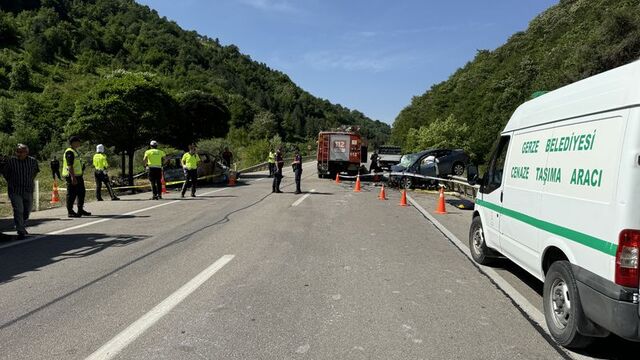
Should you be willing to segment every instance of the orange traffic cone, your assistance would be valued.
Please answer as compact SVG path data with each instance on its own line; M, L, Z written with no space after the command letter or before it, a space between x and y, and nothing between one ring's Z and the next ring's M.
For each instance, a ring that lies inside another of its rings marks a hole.
M441 187L440 192L438 205L436 211L437 214L447 214L445 206L445 202L444 187Z
M161 193L164 194L168 194L168 191L166 187L166 183L165 180L164 175L162 172L161 183Z
M57 181L54 180L52 195L51 200L51 204L55 204L60 202L58 186Z
M378 199L381 200L387 200L386 195L385 189L384 187L384 183L381 188L381 189Z
M356 179L356 183L355 185L354 192L361 192L361 184L359 174Z
M228 186L235 186L237 182L236 181L236 176L235 174L231 174L230 173L229 178Z
M338 184L340 184L340 180L339 173L336 173L335 183Z
M408 206L407 202L407 198L406 189L403 189L401 198L400 205L401 206L405 207Z

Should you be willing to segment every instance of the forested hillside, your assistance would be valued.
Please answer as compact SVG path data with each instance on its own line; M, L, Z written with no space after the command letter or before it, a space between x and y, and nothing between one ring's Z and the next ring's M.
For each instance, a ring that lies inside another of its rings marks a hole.
M486 160L497 137L515 109L538 91L549 91L635 60L640 56L640 2L636 0L561 0L559 4L551 8L533 20L526 31L514 34L507 43L494 51L479 50L474 60L456 72L447 80L434 86L424 94L413 98L411 104L400 113L393 124L392 140L409 151L435 146L462 147L474 155L479 162Z
M315 97L298 87L284 74L252 60L235 46L222 46L218 40L183 30L175 23L161 17L153 10L129 0L0 0L0 152L7 153L18 142L28 143L36 155L43 159L60 150L67 134L78 133L95 142L103 142L117 152L143 146L151 137L177 147L198 139L216 138L250 147L255 143L265 144L268 139L279 138L287 142L302 143L314 138L319 130L332 128L342 124L359 125L372 143L383 142L390 132L389 125L369 119L360 113Z

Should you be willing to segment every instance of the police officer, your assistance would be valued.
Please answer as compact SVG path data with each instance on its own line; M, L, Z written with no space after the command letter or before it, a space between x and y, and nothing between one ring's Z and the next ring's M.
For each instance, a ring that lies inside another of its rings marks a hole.
M270 149L268 157L268 163L269 173L269 177L271 177L274 175L275 171L275 154L272 149Z
M275 162L276 166L275 170L273 183L272 188L272 192L275 193L282 193L281 189L280 191L280 186L282 178L282 174L284 163L283 157L281 148L280 150L279 148L276 153Z
M185 175L185 183L183 184L181 196L184 198L186 191L191 184L191 197L195 197L198 174L197 170L201 160L199 156L196 151L196 145L192 144L189 147L189 151L184 154L181 160L181 162Z
M302 168L302 157L298 148L295 149L295 154L294 159L292 165L295 177L295 181L296 187L295 194L300 194L301 192L300 186L301 182Z
M81 144L80 138L76 136L72 136L69 140L70 147L64 151L62 176L66 179L67 187L66 204L68 213L68 217L75 218L83 216L89 216L92 214L84 210L85 193L86 193L83 177L83 172L85 168L85 164L77 150ZM77 198L77 212L73 211L73 206Z
M94 173L96 184L96 197L97 201L103 201L101 194L102 186L103 181L108 191L112 201L120 200L115 194L111 186L107 171L108 166L107 157L104 153L104 146L100 144L96 146L96 153L93 157L93 165L95 169Z
M162 168L164 163L164 159L167 154L163 151L158 149L158 145L157 141L153 140L150 143L150 148L144 153L143 162L148 170L148 174L152 189L153 195L151 200L158 200L162 199L161 193L162 189Z

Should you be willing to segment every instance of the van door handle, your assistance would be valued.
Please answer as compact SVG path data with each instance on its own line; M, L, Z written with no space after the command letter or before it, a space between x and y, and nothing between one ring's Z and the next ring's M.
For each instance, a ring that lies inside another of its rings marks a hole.
M503 191L501 191L500 200L502 204L503 201Z

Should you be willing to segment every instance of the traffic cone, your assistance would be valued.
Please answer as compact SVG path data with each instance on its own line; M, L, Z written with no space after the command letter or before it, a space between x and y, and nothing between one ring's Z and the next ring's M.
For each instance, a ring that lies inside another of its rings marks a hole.
M340 184L340 180L339 173L336 173L336 177L335 182L336 184Z
M445 206L445 202L444 187L441 187L440 192L438 205L436 211L437 214L447 214Z
M355 185L354 192L361 192L361 184L359 174L356 179L356 183Z
M235 174L231 174L230 173L229 178L228 186L235 186L237 182L236 181L236 176Z
M378 199L381 200L387 200L386 195L385 189L384 187L384 183L381 188L381 189Z
M408 206L407 202L407 198L406 189L403 189L401 198L400 205L401 206L405 207Z
M55 204L60 202L58 186L57 181L54 180L53 187L52 195L51 200L51 204Z
M165 180L164 175L162 172L161 183L161 193L164 194L168 194L168 191L166 187L166 183Z

